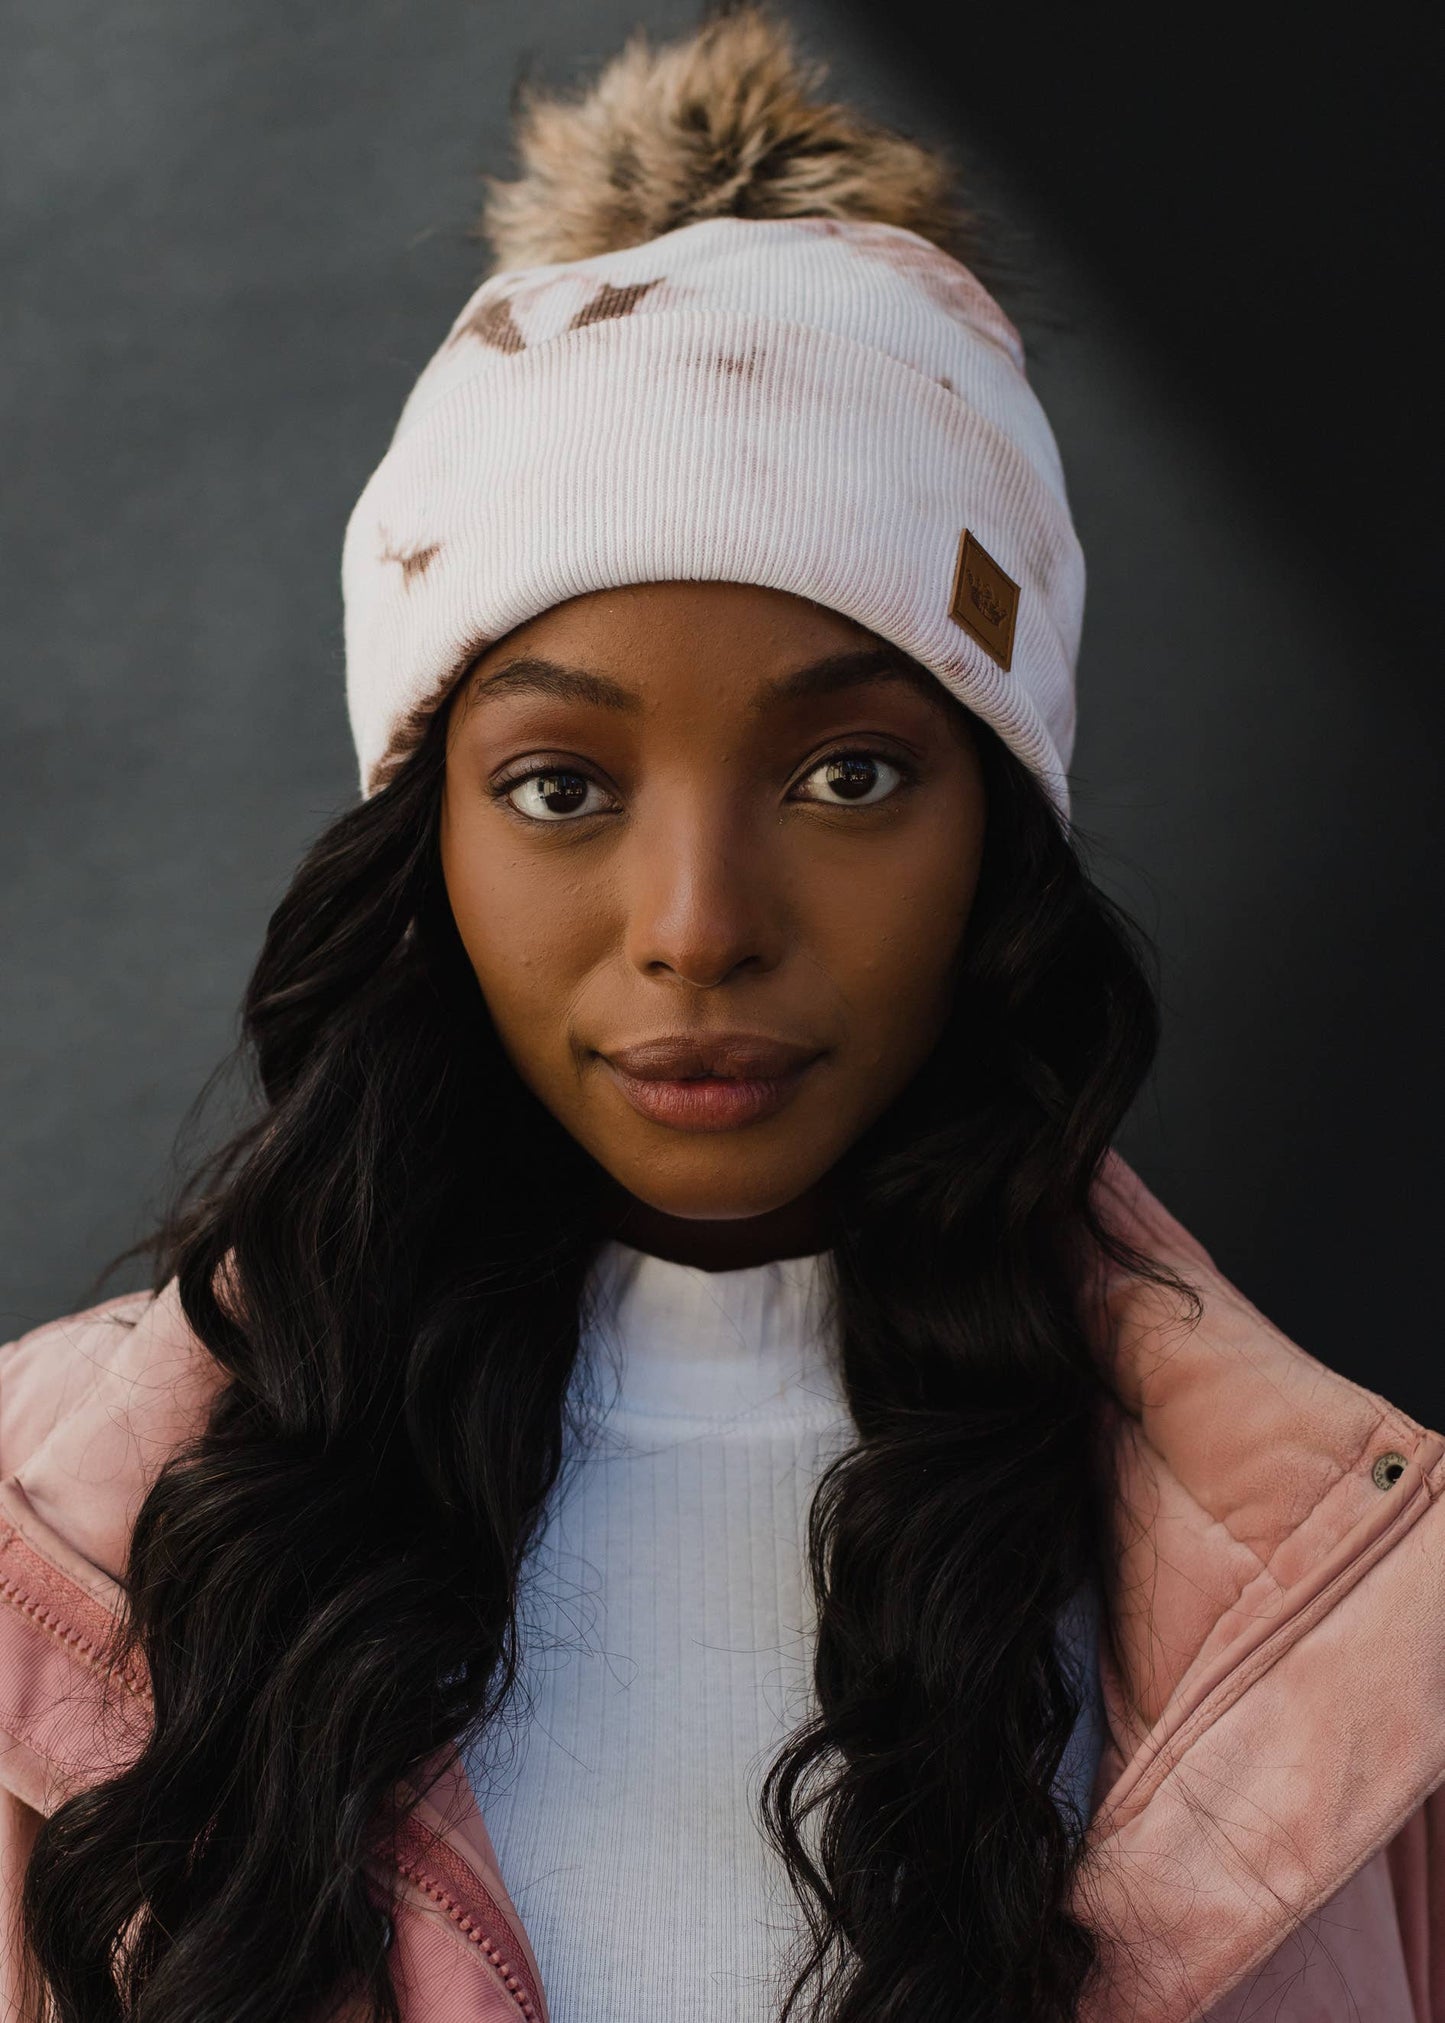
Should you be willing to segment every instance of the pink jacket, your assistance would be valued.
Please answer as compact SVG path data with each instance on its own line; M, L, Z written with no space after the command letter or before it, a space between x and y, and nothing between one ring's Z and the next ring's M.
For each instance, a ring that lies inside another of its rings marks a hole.
M1078 1907L1114 1933L1108 1973L1084 2023L1445 2023L1445 1440L1292 1345L1219 1274L1206 1255L1116 1158L1106 1174L1108 1203L1129 1236L1188 1276L1203 1296L1204 1320L1191 1333L1155 1291L1123 1278L1112 1283L1101 1340L1131 1408L1115 1427L1120 1486L1102 1668L1107 1726ZM145 1677L103 1665L132 1518L147 1481L202 1412L218 1373L185 1327L172 1289L129 1296L35 1330L0 1351L0 2016L13 2015L17 1988L16 1887L41 1814L139 1745L148 1716ZM394 1897L393 1969L408 2023L546 2023L543 1982L455 1751L436 1757L392 1873L377 1875L378 1893Z

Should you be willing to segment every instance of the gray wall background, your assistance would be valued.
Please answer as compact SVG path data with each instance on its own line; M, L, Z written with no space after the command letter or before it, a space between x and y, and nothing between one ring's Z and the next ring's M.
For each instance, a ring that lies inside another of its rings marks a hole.
M236 1005L268 917L302 846L356 791L343 703L338 574L342 527L415 377L483 268L468 233L483 171L505 169L507 100L521 63L554 78L609 52L636 18L665 32L691 24L691 6L355 0L343 8L254 0L201 9L172 0L12 0L3 69L3 650L0 1132L0 1339L83 1300L102 1261L141 1232L172 1178L172 1143L187 1106L234 1037ZM1253 1299L1316 1354L1439 1426L1445 1406L1433 1277L1441 1222L1436 954L1441 826L1433 688L1371 622L1348 540L1323 553L1088 264L1036 217L997 161L977 168L1033 274L1029 296L1008 303L1029 337L1031 375L1057 431L1090 573L1076 770L1078 819L1102 881L1130 905L1160 945L1166 1048L1124 1149ZM924 135L939 128L940 109L874 28L818 0L790 13L841 89Z

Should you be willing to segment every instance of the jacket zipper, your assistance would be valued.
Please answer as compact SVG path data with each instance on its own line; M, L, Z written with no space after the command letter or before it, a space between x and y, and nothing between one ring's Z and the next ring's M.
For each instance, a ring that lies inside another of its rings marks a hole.
M510 1923L481 1880L453 1849L409 1817L398 1831L393 1865L412 1885L439 1907L468 1943L479 1950L515 2004L523 2023L544 2023L545 2009L531 1972L520 1955ZM120 1671L106 1661L106 1645L115 1619L103 1603L86 1594L76 1581L37 1551L14 1525L0 1518L0 1604L9 1604L92 1673L116 1675L135 1701L150 1704L149 1682L133 1655Z
M398 1829L393 1864L402 1876L440 1908L469 1944L479 1949L527 2023L544 2023L545 2010L533 1976L518 1950L510 1922L478 1876L452 1846L408 1817Z

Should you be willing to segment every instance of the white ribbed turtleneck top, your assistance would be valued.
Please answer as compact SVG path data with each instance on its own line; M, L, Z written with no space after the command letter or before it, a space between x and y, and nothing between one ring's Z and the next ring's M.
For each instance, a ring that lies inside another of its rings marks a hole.
M466 1762L507 1886L532 1939L554 2023L771 2023L799 1917L782 1869L757 1825L756 1799L767 1764L808 1709L813 1617L806 1563L806 1514L821 1470L853 1437L834 1352L828 1252L717 1273L678 1264L611 1240L600 1247L589 1274L565 1465L523 1577L520 1693ZM1060 1780L1086 1805L1100 1741L1096 1705L1082 1717ZM1093 1680L1094 1613L1088 1596L1065 1628Z

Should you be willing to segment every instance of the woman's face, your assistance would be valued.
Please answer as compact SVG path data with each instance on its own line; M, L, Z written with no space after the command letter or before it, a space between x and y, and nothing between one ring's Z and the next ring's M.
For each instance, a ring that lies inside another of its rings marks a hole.
M822 1183L835 1162L922 1065L948 1012L950 977L977 882L986 816L980 767L966 714L935 681L855 623L790 594L735 584L654 583L584 595L523 624L482 656L451 707L441 829L444 873L457 925L507 1054L533 1092L616 1183L629 1242L713 1267L825 1245Z

